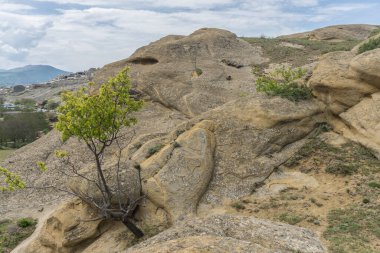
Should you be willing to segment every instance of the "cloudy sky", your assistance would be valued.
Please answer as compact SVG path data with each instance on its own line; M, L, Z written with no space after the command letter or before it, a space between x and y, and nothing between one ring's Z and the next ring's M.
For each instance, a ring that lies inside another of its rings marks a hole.
M138 48L165 35L172 34L181 34L186 35L201 27L214 27L227 29L241 36L274 36L304 31L328 25L355 23L380 24L380 0L363 0L359 1L345 0L79 0L0 0L0 69L7 69L32 64L48 64L65 70L76 71L87 69L91 67L100 67L108 63L127 57Z

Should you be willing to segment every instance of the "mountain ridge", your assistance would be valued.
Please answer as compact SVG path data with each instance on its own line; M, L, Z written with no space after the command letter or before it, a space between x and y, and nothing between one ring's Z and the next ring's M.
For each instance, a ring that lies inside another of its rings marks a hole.
M20 84L27 85L27 84L47 82L48 81L59 75L66 74L70 73L70 72L59 69L49 65L27 65L23 67L14 68L6 70L0 69L0 86L12 86Z

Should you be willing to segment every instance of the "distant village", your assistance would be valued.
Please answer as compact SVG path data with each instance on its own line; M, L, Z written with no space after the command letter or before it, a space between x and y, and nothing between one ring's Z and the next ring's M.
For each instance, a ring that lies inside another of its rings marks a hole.
M75 84L81 84L86 83L92 79L93 75L96 70L95 68L91 68L90 70L84 71L69 74L65 75L60 75L53 79L45 83L32 84L28 85L18 85L11 87L0 87L0 108L4 111L16 111L25 109L26 105L18 103L14 101L9 101L7 98L13 95L18 95L23 94L36 89L45 88L53 88L69 86ZM38 112L43 112L54 111L55 107L60 103L56 101L42 100L44 101L36 101L35 105L27 108Z

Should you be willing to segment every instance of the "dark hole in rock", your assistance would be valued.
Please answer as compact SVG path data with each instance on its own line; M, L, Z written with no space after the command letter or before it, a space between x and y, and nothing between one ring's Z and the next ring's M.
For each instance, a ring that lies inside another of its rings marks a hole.
M155 64L159 62L158 60L152 57L138 57L129 61L134 64L148 65L152 65Z
M239 69L240 68L244 67L244 65L239 63L232 60L222 59L224 60L220 61L228 66L234 67Z

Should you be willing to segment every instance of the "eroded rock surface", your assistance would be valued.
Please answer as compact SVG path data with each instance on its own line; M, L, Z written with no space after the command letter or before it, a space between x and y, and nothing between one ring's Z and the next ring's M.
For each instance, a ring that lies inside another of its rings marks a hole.
M309 86L313 89L313 93L322 101L327 105L328 111L335 115L330 118L330 122L334 125L336 131L340 132L346 137L363 145L371 149L375 152L377 157L380 157L379 134L378 136L380 122L379 111L380 71L380 49L370 50L361 54L357 54L357 48L349 52L337 52L326 54L317 65L309 82Z
M294 226L262 220L251 217L247 217L231 215L218 215L205 218L189 218L175 225L171 228L139 244L128 249L125 253L164 252L195 252L205 250L212 252L304 252L317 253L327 252L325 248L321 243L316 234L306 229Z
M261 55L261 50L240 39L234 34L226 30L205 28L196 31L188 36L168 36L139 49L127 59L107 65L95 74L95 80L100 83L127 65L131 67L131 73L134 85L155 100L170 108L174 108L189 116L194 116L221 105L228 101L239 98L242 94L249 94L254 93L254 81L250 66L260 64L266 61Z

